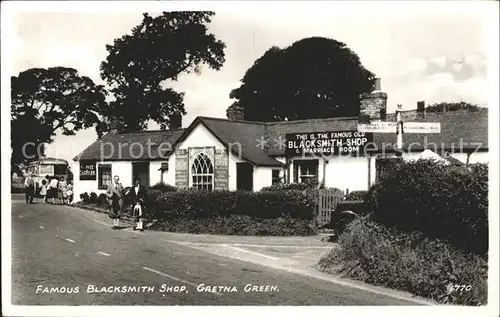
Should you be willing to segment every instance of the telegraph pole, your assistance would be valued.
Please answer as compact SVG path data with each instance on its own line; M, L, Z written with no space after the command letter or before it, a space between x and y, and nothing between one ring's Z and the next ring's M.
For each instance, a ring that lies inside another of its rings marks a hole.
M396 148L398 151L397 156L402 156L403 144L403 122L401 112L402 110L402 106L403 105L399 104L397 105L396 116L397 128L396 132L397 132Z

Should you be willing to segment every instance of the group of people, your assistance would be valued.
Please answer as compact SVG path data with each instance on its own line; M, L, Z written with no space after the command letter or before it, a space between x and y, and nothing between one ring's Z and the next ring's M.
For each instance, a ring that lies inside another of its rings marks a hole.
M52 199L52 203L55 204L57 199L61 204L70 204L73 200L73 186L71 182L67 182L64 177L56 178L58 177L51 177L47 175L41 182L39 195L42 197L44 205L48 199ZM30 173L25 180L25 187L26 203L32 204L36 193L36 183L34 177Z
M120 219L123 210L125 198L131 202L133 214L138 225L134 227L134 230L144 231L143 217L145 190L139 178L135 178L133 187L126 191L120 182L120 179L118 175L114 176L113 181L107 188L106 195L110 209L109 215L113 220L113 229L120 229ZM59 178L46 176L41 183L40 195L42 196L44 205L51 198L54 205L58 199L63 204L67 204L73 202L73 185L62 177ZM35 195L35 180L30 173L26 178L25 182L26 202L31 204Z
M112 182L108 187L106 194L110 208L109 216L113 221L113 229L120 229L120 219L124 205L124 199L126 198L131 202L133 210L133 215L138 225L134 227L134 230L144 231L143 222L144 220L143 215L144 205L145 189L139 178L135 178L133 187L126 192L120 182L119 176L115 175Z
M73 200L73 186L71 182L67 182L63 176L59 178L46 176L42 181L42 187L41 185L40 195L42 196L44 205L48 199L52 199L52 204L56 204L56 199L62 204L70 204Z

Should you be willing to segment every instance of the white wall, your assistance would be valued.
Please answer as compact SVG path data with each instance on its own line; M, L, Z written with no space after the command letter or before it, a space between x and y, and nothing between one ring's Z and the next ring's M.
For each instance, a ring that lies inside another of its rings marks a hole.
M118 175L120 178L120 180L124 187L131 186L132 184L132 165L130 161L113 161L111 162L97 162L96 167L97 168L96 175L96 180L92 180L84 181L79 180L79 172L80 174L79 162L74 162L72 166L72 171L74 171L74 200L75 202L80 200L80 194L87 192L94 192L98 194L106 192L98 189L98 184L99 166L102 164L111 164L111 170L112 176Z
M331 158L326 165L326 179L325 186L338 188L345 192L348 188L349 192L356 190L368 190L368 167L369 161L367 157L337 156L338 157Z
M480 163L486 163L490 162L490 157L488 153L489 152L478 152L474 153L471 153L469 160L469 164ZM464 163L468 162L467 161L467 154L465 153L453 153L455 154L450 154L454 157Z
M176 149L187 149L191 147L202 147L213 146L217 149L227 149L203 124L198 124L186 139L177 146ZM236 190L236 163L243 162L247 162L231 152L228 161L228 190ZM170 164L173 168L169 171L168 179L175 185L175 154L171 157ZM238 150L238 146L234 145L233 150Z
M253 179L254 179L253 187L254 191L258 191L264 187L267 187L272 185L272 170L274 169L278 169L280 168L266 167L258 167L254 166L254 171L253 175L254 175Z

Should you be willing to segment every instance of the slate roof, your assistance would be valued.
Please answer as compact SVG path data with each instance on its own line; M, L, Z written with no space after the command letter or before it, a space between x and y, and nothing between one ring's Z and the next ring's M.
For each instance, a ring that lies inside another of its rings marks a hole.
M153 160L158 160L165 159L166 155L164 150L169 149L169 144L173 147L185 129L175 129L177 130L155 131L145 131L129 133L121 133L111 132L106 134L100 139L96 141L72 160L93 160L116 161ZM148 152L148 141L150 150L148 154ZM140 144L140 146L131 144Z
M434 149L434 142L438 150L448 150L452 152L460 152L460 144L463 142L462 148L464 152L481 148L482 151L488 149L488 108L482 108L477 112L463 111L457 111L442 113L427 113L425 118L416 118L415 121L422 122L441 122L441 134L403 134L403 148L407 149L411 146L412 151L420 151L427 148ZM379 133L374 135L374 142L378 145L383 143L388 144L394 144L396 138L396 134L383 134Z
M232 121L227 119L207 117L197 117L187 129L160 131L148 131L133 133L109 133L99 140L95 142L80 154L80 159L101 159L101 144L105 143L112 144L115 149L114 156L106 160L146 160L163 159L170 154L169 151L159 151L158 147L160 143L167 142L174 147L188 136L193 129L199 124L203 124L222 143L227 146L233 144L231 148L232 152L243 159L259 166L283 166L274 157L285 156L285 150L284 143L279 142L280 138L284 142L287 133L301 133L357 130L358 117L317 119L279 122L264 122ZM483 108L476 112L464 111L456 111L444 113L427 113L426 118L417 118L413 121L426 122L441 122L441 134L411 134L405 133L403 137L403 148L408 151L411 144L411 151L421 151L428 148L435 150L432 146L432 142L436 144L436 150L444 150L453 153L458 152L462 139L464 152L476 149L479 145L482 150L488 150L488 109ZM384 145L386 150L391 151L396 139L396 134L374 133L373 138L374 143L380 150ZM131 152L129 145L134 142L140 143L147 149L146 144L147 140L157 145L151 147L153 156L149 158L146 149L141 157L137 158L138 148ZM104 146L103 156L110 156L110 146ZM118 144L128 144L122 146L122 156L118 158ZM268 140L263 148L261 140ZM242 147L240 153L237 143Z
M195 127L198 121L205 125L208 130L212 132L219 141L226 146L231 145L230 149L235 155L244 159L254 164L261 166L281 166L284 164L269 156L259 145L258 139L264 137L265 133L265 125L259 122L239 121L232 121L220 118L204 117L198 117L190 127ZM186 137L190 132L186 131Z

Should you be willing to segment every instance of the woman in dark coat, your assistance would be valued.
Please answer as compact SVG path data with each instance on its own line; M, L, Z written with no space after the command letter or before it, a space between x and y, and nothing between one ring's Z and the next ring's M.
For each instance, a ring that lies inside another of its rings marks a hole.
M133 207L133 214L136 219L137 223L137 227L134 227L134 230L138 230L142 231L144 230L143 225L143 212L144 208L145 188L141 183L140 178L135 178L134 182L134 186L129 191L128 195Z

